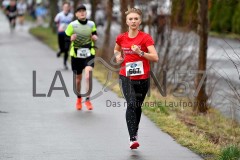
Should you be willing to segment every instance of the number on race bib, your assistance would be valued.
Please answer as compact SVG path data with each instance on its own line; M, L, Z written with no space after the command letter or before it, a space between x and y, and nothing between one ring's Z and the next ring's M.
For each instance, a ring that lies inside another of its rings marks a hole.
M133 76L142 75L144 74L143 63L142 61L138 61L136 62L132 62L126 63L126 72L127 76Z
M90 49L88 48L81 48L77 50L77 57L80 58L86 58L91 56Z
M129 69L129 74L141 74L140 68L135 68L133 69Z

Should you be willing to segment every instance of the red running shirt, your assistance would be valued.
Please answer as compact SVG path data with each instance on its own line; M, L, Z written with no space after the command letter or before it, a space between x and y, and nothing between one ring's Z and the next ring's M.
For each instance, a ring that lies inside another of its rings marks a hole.
M116 42L121 48L123 52L123 56L124 60L121 65L121 68L119 74L125 76L129 76L131 80L136 80L145 79L149 78L150 70L150 65L149 60L143 57L140 57L138 54L131 50L131 46L133 45L137 45L140 49L141 50L145 52L149 52L148 51L147 47L155 44L151 36L141 31L140 30L136 37L132 38L128 38L128 32L123 33L117 36L116 41Z

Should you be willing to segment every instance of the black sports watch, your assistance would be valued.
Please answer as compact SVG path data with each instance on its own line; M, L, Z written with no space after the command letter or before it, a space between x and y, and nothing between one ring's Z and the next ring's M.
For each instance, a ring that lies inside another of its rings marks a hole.
M144 51L141 51L140 53L140 57L142 57L144 55Z

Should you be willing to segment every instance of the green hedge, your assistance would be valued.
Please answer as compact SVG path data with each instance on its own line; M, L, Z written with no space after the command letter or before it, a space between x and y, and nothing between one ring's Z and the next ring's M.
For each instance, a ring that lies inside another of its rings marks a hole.
M209 0L209 18L210 30L221 33L235 33L240 34L240 0ZM196 0L173 0L172 16L173 24L174 26L187 27L192 30L193 29L194 31L197 27L197 15L198 1Z
M173 3L172 7L172 16L173 26L176 26L187 27L194 30L197 26L197 1L195 0L173 0L172 3Z
M239 0L237 7L235 8L235 12L232 19L232 32L235 33L240 34L240 2Z
M212 1L211 7L209 11L210 29L213 31L220 32L224 32L228 33L233 31L232 25L233 27L233 17L235 13L236 11L237 13L236 7L238 4L238 0L212 0L211 3Z

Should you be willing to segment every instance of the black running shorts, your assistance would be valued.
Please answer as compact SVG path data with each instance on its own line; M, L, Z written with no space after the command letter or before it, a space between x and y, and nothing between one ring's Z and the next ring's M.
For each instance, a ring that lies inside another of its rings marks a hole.
M83 58L77 58L71 57L71 61L72 71L78 75L82 74L83 69L87 66L92 66L90 67L94 68L94 61L93 61L95 56L93 55L89 56L91 57Z

